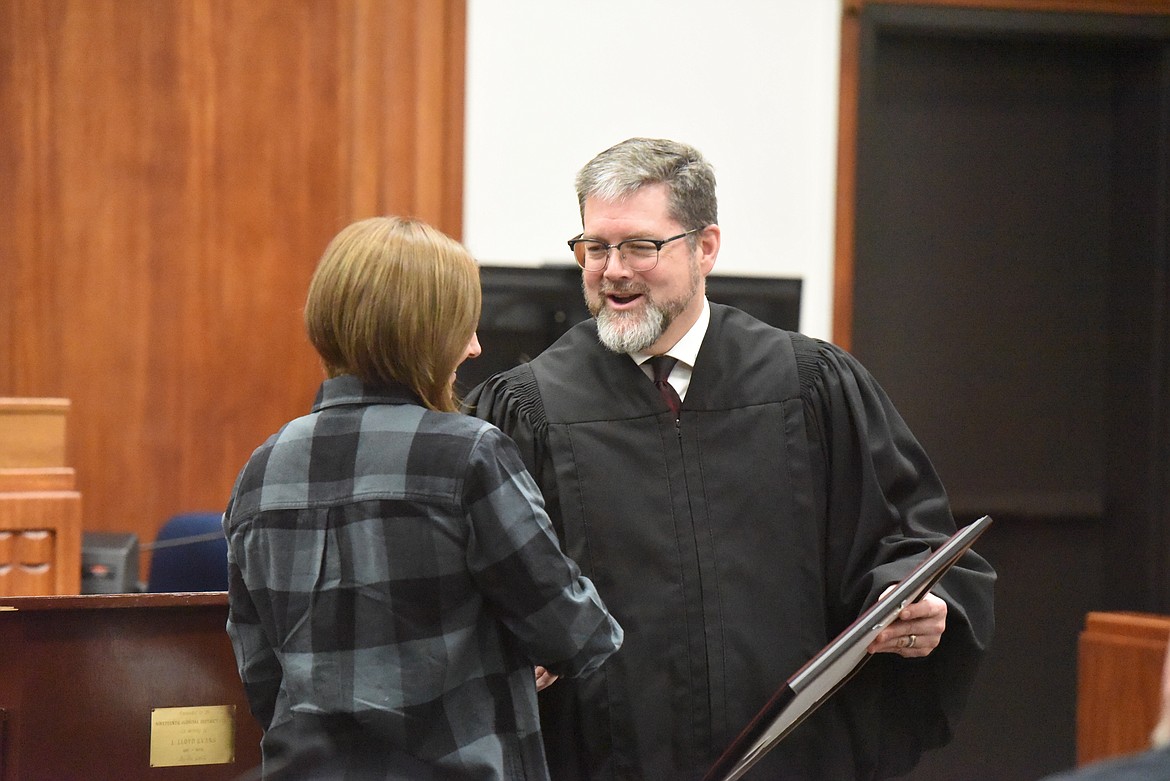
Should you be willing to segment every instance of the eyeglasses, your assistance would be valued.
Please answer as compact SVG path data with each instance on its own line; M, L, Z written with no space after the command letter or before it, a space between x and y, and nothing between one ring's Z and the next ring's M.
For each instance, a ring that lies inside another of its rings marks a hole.
M622 262L628 269L639 272L651 270L656 266L661 248L667 244L704 229L696 228L662 240L640 238L624 240L615 244L608 244L596 239L583 238L581 234L566 243L574 253L577 263L586 271L600 271L606 269L611 249L617 249Z

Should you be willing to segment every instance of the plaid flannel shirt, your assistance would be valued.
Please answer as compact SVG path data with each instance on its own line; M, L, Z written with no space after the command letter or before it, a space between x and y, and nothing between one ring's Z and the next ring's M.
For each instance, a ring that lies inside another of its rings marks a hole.
M229 633L252 710L265 728L263 749L266 773L296 754L360 752L385 766L385 777L415 777L428 767L444 778L547 778L534 687L533 664L568 677L590 673L621 644L622 631L604 607L593 586L561 552L543 508L543 500L511 440L490 424L462 415L429 412L404 388L373 394L352 376L325 380L310 415L289 422L254 453L238 478L223 520L229 543Z

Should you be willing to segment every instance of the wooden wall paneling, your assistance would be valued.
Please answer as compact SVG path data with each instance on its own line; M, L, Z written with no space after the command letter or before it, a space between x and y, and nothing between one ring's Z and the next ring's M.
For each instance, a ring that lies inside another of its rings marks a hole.
M306 412L320 374L300 323L300 311L312 266L331 234L348 220L343 197L347 183L342 165L337 84L344 80L344 51L350 38L344 15L329 4L288 3L220 4L206 13L196 4L187 9L195 33L188 38L191 50L184 68L195 85L183 108L202 135L188 159L200 167L188 177L195 190L187 243L197 250L187 265L177 354L183 355L177 404L170 416L180 427L175 474L182 476L183 509L222 508L234 475L250 451L288 417Z
M444 101L442 122L443 142L439 151L441 158L439 162L443 184L440 224L454 237L462 240L463 210L463 179L465 142L466 48L466 0L447 0L443 26L444 80L440 94L435 96L436 103L439 99Z
M357 190L365 198L354 205L362 216L385 213L419 216L413 195L417 186L417 151L419 142L415 112L415 85L418 79L419 61L416 36L417 12L413 5L405 3L362 3L363 20L357 30L360 55L355 64L355 80L366 89L358 96L358 110L368 117L351 163L356 177L363 177L367 183Z
M354 184L352 210L358 215L393 213L420 217L456 238L462 237L463 120L466 10L464 0L444 0L429 3L409 2L386 3L366 0L357 4L353 61L355 97L351 122L354 129L350 165Z
M48 55L41 41L47 8L34 0L18 0L0 5L0 125L3 129L0 145L0 351L0 396L57 396L61 393L22 392L20 388L60 386L60 362L48 358L60 354L61 334L58 329L39 326L54 321L59 307L61 265L57 263L34 264L31 259L45 255L44 248L51 245L48 215L56 209L56 192L45 173L51 164L55 148L42 140L51 137L48 85L42 76Z
M0 5L0 260L0 395L72 398L70 455L85 502L85 529L135 532L148 543L166 518L179 511L223 507L236 472L253 448L287 419L306 412L322 375L300 322L308 279L328 239L349 220L390 211L419 215L455 236L460 233L464 0L353 0L335 3L208 0L65 0L52 4L15 0Z
M414 197L417 216L434 224L458 239L462 230L462 192L466 5L464 0L414 4L417 15L413 38L416 49L417 77L413 85L416 147L414 161L416 183Z
M841 23L840 66L839 77L837 175L832 330L832 340L847 351L851 348L853 301L853 265L855 232L857 137L860 68L861 26L858 8L844 7Z
M236 468L259 441L294 410L307 406L316 367L300 335L297 311L314 255L338 220L337 183L311 165L335 146L336 124L312 120L328 117L332 106L312 80L328 72L330 46L321 47L314 62L309 37L337 38L330 15L302 4L150 3L129 14L124 4L70 4L64 23L62 80L53 88L63 102L58 144L71 156L60 175L66 206L59 219L74 227L67 255L92 294L73 289L79 305L64 317L66 382L85 382L77 396L79 424L96 422L106 436L81 436L77 463L83 493L91 498L88 528L137 531L145 541L174 510L223 507Z

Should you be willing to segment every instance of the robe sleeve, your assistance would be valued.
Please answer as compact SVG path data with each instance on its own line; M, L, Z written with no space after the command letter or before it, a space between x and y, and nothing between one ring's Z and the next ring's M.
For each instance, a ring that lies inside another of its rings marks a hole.
M564 532L560 514L555 472L548 446L548 426L536 381L529 367L522 365L507 372L493 376L471 391L463 401L462 409L464 413L490 422L507 434L517 445L526 468L540 487L548 514L559 539L564 540Z
M882 388L854 357L827 342L816 342L816 352L801 357L801 392L811 441L814 476L821 486L826 518L826 589L834 633L842 630L890 584L901 579L957 529L941 482L928 457ZM852 723L858 756L867 756L879 778L903 773L914 765L923 750L947 743L966 702L977 665L992 637L994 570L975 552L968 552L932 591L948 603L947 624L939 647L925 659L906 659L890 654L877 654L839 694L843 710Z

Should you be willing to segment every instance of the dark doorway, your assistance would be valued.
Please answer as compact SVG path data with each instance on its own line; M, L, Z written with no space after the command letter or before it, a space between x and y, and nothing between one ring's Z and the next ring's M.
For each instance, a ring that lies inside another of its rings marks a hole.
M869 4L862 7L858 103L852 351L873 371L919 436L949 487L960 524L988 512L998 519L982 547L999 572L997 637L961 732L951 746L928 757L913 779L1033 779L1075 763L1076 636L1085 612L1099 609L1170 612L1170 302L1170 16L1014 12Z

